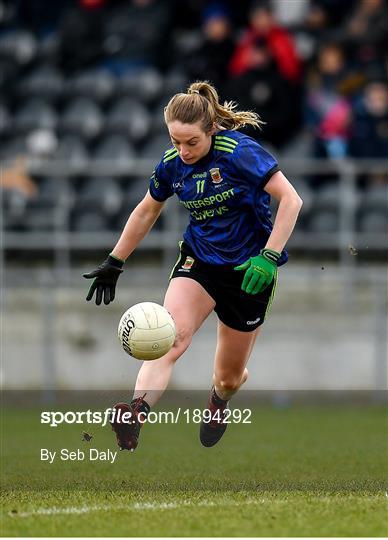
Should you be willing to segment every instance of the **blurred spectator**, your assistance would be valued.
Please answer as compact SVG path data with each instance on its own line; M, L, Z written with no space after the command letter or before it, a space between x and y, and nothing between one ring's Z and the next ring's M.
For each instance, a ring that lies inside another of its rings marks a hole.
M202 30L203 37L198 48L190 52L189 56L185 61L185 69L190 79L209 80L216 86L221 96L224 96L224 88L228 78L227 67L233 53L234 47L234 41L231 35L231 25L228 13L223 4L211 4L204 10Z
M254 4L250 12L249 19L249 27L245 32L238 44L230 64L230 74L233 76L240 76L250 69L250 60L252 48L254 48L256 40L260 38L264 40L282 76L290 82L295 83L300 80L302 68L300 60L297 54L292 36L287 30L279 26L272 13L269 5L260 2Z
M305 109L307 126L311 128L313 136L313 156L320 158L340 158L346 156L349 133L350 111L349 92L354 89L352 85L353 79L347 67L344 51L339 44L329 43L322 46L319 52L316 66L309 75L307 81Z
M298 29L295 36L299 52L305 61L311 60L321 44L327 41L337 39L341 33L340 26L344 19L351 11L355 0L348 0L345 2L342 0L311 0L305 14L303 22Z
M356 1L357 0L311 0L309 9L307 13L305 22L306 26L312 29L319 30L332 31L340 26L352 10Z
M104 65L112 72L117 75L121 75L129 70L146 67L164 67L166 61L171 61L168 57L169 50L169 34L171 15L171 4L166 0L116 0L104 22L103 50L106 60Z
M382 60L386 57L388 49L388 8L386 0L359 0L353 13L348 20L344 29L345 38L355 59L363 65L369 67L371 63L375 64Z
M228 97L237 101L243 109L254 109L261 117L265 124L261 130L245 129L246 133L253 137L262 139L277 147L281 146L288 141L291 135L296 130L295 119L295 108L293 104L293 94L289 84L280 74L272 56L264 41L259 38L249 50L248 61L249 69L243 74L232 79L228 87Z
M26 157L20 155L12 164L4 168L0 177L0 188L3 189L18 191L27 197L31 197L37 194L37 186L27 172Z
M362 98L359 104L355 107L349 149L350 155L359 158L377 158L386 159L388 156L388 86L387 82L381 81L371 81L365 87Z
M106 15L106 5L109 0L78 0L76 4L70 7L64 15L59 31L60 36L59 55L59 61L62 68L69 73L87 67L101 58L102 50L102 45L101 47L103 22Z

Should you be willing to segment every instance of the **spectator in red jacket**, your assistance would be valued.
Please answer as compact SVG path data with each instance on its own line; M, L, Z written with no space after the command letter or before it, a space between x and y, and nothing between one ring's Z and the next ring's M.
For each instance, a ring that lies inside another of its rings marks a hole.
M297 83L300 79L302 67L291 34L285 29L278 25L273 15L269 6L261 2L253 5L249 17L250 26L245 32L237 46L229 66L229 71L232 76L240 76L250 69L250 58L257 39L261 39L265 41L281 75L291 83Z

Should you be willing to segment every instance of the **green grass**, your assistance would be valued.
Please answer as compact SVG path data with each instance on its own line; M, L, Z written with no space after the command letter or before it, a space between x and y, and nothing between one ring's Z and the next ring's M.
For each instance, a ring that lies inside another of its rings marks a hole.
M55 450L63 448L87 450L91 447L116 450L110 427L69 425L52 428L39 423L40 411L7 409L3 412L1 535L7 536L388 536L387 518L387 411L381 406L311 406L294 406L284 409L257 407L253 412L251 425L231 425L219 445L209 449L201 448L198 439L198 426L194 424L147 425L143 430L139 447L136 453L120 452L114 464L87 461L44 463L40 461L40 447ZM81 441L82 428L92 433L94 438L89 444Z

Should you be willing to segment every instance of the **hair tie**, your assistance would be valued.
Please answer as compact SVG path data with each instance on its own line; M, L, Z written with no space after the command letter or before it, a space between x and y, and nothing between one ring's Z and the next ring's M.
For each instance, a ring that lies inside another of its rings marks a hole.
M199 95L200 94L199 90L195 89L192 89L188 92L191 94L195 93Z

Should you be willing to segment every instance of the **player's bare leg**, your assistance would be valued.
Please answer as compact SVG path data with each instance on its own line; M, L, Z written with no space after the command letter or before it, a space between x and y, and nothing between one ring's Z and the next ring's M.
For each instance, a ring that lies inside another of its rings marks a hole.
M154 405L161 396L168 385L174 364L182 355L191 343L193 336L214 308L215 302L199 283L189 278L179 277L171 280L164 299L164 305L173 317L176 327L176 339L173 347L168 353L159 359L151 362L144 362L138 374L135 389L134 398L141 396L146 392L151 392L147 398L150 405Z
M227 424L222 421L230 398L235 394L248 378L248 371L246 367L256 339L260 332L260 328L250 332L242 332L231 328L219 321L218 330L218 338L214 364L213 387L209 399L208 408L211 412L213 420L207 423L201 422L200 439L202 444L207 447L212 446L219 441L226 429Z
M168 385L174 364L182 355L190 344L193 336L214 308L215 302L199 283L189 278L178 277L171 280L165 296L164 305L173 317L176 327L176 339L173 347L168 353L159 359L153 361L143 362L138 374L133 399L130 405L123 403L118 404L114 407L124 411L132 412L135 421L131 424L111 424L116 434L119 446L125 449L134 450L137 445L141 424L138 420L139 413L143 413L143 418L147 415L150 409L161 397Z
M246 367L257 337L260 332L260 327L251 332L243 332L230 328L220 321L218 325L218 333L217 346L215 356L213 381L216 392L219 397L224 400L229 400L233 394L237 392L241 385L246 381L248 374Z

